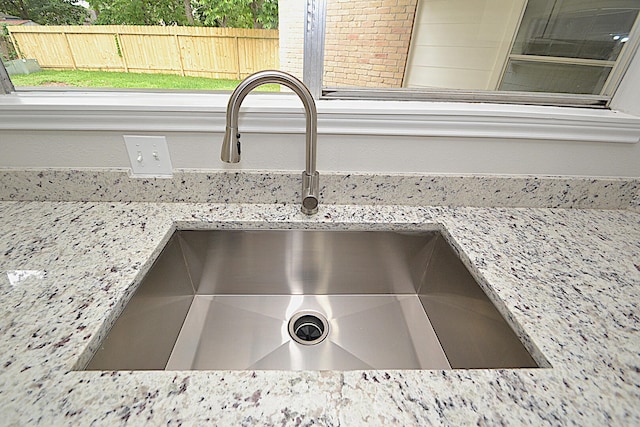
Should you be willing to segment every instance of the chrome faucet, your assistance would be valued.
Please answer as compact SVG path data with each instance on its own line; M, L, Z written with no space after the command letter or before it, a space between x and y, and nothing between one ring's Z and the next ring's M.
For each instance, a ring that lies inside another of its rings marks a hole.
M226 130L222 146L221 157L222 161L229 163L236 163L240 161L241 150L240 145L240 134L238 130L238 119L240 107L245 97L256 87L266 84L281 84L293 90L301 100L304 106L306 117L306 167L302 175L302 212L308 215L317 213L319 192L319 174L316 169L317 121L317 112L315 102L309 90L300 80L289 74L280 71L268 70L254 73L242 81L232 93L228 103L226 115Z

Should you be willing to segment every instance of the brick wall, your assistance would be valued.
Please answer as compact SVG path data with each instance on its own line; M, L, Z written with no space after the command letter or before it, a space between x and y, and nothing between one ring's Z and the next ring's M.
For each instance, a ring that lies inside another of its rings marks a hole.
M326 26L324 73L324 86L375 87L397 88L402 87L416 9L417 0L328 0ZM306 0L279 0L280 62L281 69L302 78L303 50L304 41L303 25Z
M328 0L324 71L324 86L378 87L393 88L402 87L417 2L417 0Z

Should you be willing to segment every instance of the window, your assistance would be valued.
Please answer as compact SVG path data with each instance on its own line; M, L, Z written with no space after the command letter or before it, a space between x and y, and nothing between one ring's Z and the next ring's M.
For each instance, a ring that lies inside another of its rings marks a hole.
M230 90L234 88L241 79L258 70L278 67L278 0L232 1L222 3L211 0L163 0L132 2L116 0L92 0L81 2L65 0L44 0L52 8L43 13L33 2L25 2L26 9L22 10L11 2L0 2L0 12L3 6L22 17L0 13L0 53L8 71L14 78L16 86L85 87ZM71 8L78 16L68 14L66 10L53 9L54 5Z
M253 3L277 5L278 29L264 30L262 39L243 30L224 34L217 28L178 26L125 28L91 25L65 32L56 27L9 29L21 54L37 56L44 68L104 69L140 73L168 73L180 76L238 80L259 69L280 68L304 79L316 96L330 99L371 98L496 101L522 103L607 106L638 45L638 0L279 0ZM211 22L215 15L203 13L204 0L190 0L196 20Z
M403 0L381 1L326 0L326 32L322 79L323 95L333 98L377 97L448 99L455 98L544 103L565 103L595 105L605 105L611 97L638 44L637 25L640 3L636 0Z

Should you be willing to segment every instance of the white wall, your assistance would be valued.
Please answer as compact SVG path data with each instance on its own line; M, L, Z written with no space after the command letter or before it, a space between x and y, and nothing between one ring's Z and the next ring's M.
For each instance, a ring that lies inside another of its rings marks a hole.
M640 177L640 144L559 141L495 140L486 139L395 136L376 137L355 135L320 135L318 142L318 167L319 171L399 173L415 172L419 173L472 174L517 174ZM128 168L129 164L121 132L3 131L0 140L0 167L31 168ZM219 160L222 133L165 132L174 168L222 170L281 170L302 171L304 167L304 135L276 134L261 135L243 133L243 156L240 164L228 165Z

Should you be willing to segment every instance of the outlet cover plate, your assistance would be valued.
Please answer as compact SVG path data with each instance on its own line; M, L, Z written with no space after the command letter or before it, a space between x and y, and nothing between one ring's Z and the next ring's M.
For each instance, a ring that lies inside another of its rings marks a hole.
M145 177L172 178L172 166L167 143L166 138L161 136L123 135L131 165L131 177Z

